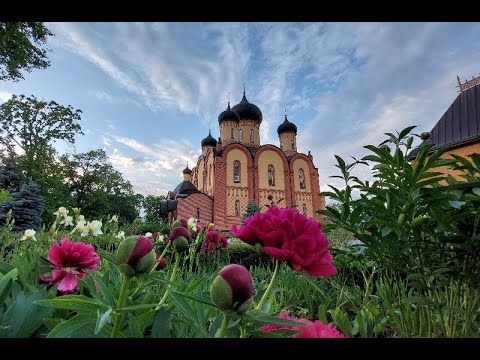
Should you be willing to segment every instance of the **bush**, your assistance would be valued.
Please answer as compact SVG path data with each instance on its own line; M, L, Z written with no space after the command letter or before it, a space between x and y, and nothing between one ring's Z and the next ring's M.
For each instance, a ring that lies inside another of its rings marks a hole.
M273 268L274 263L271 257L264 254L258 252L256 248L241 241L235 238L230 238L231 244L226 248L222 250L222 261L228 264L238 264L248 268L255 266L268 266Z
M330 222L325 224L324 229L326 233L333 229L342 228L350 232L367 246L365 255L389 269L408 273L410 277L414 277L425 287L429 287L438 280L441 287L450 276L463 277L468 281L479 284L480 261L477 255L480 250L480 236L477 229L480 216L477 210L480 199L480 178L477 173L480 168L480 155L474 154L471 161L457 156L453 159L441 159L446 149L431 150L432 145L423 145L415 149L415 159L411 160L408 155L411 151L414 138L410 133L414 127L408 127L396 135L387 132L388 138L379 147L371 145L364 146L373 153L360 160L347 165L341 157L336 156L341 175L336 177L344 180L345 188L341 189L331 186L334 191L321 193L339 203L339 207L328 206L318 212L328 217ZM375 181L363 181L351 173L355 165L368 165L373 163L372 172ZM464 172L464 177L468 182L460 183L436 170L442 166L450 166ZM359 198L355 199L351 196L354 190L359 193ZM442 186L440 181L449 181L450 186Z

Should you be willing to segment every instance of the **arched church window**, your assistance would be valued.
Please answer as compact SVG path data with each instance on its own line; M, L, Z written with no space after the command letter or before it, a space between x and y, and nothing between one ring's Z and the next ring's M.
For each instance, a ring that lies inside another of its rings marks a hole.
M240 181L240 164L239 160L235 160L233 166L233 179L235 183L239 183Z
M243 130L241 129L239 129L238 134L239 140L238 138L239 142L243 142Z
M252 129L250 129L250 144L252 144L253 146L254 142L254 130Z
M275 174L273 165L269 164L271 165L268 165L268 182L269 186L275 186Z
M302 207L303 213L305 215L307 215L307 208L305 202Z
M240 216L240 202L239 200L235 200L235 216Z
M197 221L201 220L200 219L200 209L201 208L197 207L196 216Z
M300 168L298 173L300 189L305 189L305 177L304 170Z
M234 139L234 130L235 129L231 128L231 139Z

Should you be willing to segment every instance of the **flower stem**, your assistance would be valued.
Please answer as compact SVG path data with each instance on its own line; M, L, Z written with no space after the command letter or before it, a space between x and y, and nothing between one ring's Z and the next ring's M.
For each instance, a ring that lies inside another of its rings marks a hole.
M260 301L256 307L255 310L260 310L268 299L269 296L272 290L278 276L279 270L279 261L277 258L275 261L275 267L273 275L271 280L267 288Z
M221 327L219 333L219 338L224 338L226 334L226 331L228 327L229 319L230 321L230 315L229 317L225 311L224 314L224 319L223 319Z
M169 281L172 282L173 282L175 278L179 267L180 259L180 254L178 253L176 253L176 257L174 267ZM168 296L168 292L169 288L168 286L162 298L159 303L155 309L156 311L160 310L160 309L165 302Z
M158 259L155 263L151 270L148 272L151 273L156 269L159 264L161 259L163 259L164 256L168 249L170 245L170 242L169 242L164 249L164 250Z
M128 289L131 278L130 276L124 275L123 278L122 286L120 292L119 298L118 298L116 310L118 311L119 309L123 308L127 293L128 293ZM111 334L111 338L115 338L119 330L124 317L124 313L123 312L121 313L117 313L115 319L114 326Z

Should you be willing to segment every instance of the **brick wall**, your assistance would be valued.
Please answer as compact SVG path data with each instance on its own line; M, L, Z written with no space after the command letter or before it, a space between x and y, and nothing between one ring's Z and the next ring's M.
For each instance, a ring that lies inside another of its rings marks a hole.
M210 197L205 194L199 193L191 194L185 198L177 198L177 210L176 219L181 219L183 218L187 220L192 217L197 219L197 208L199 208L200 214L199 225L203 226L213 221L213 201Z

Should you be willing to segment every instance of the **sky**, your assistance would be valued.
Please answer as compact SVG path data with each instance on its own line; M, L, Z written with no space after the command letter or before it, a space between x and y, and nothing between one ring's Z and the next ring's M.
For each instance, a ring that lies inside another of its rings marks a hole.
M200 141L208 135L209 124L214 138L219 137L218 114L225 110L229 92L232 106L242 99L244 82L247 99L261 109L263 117L260 129L261 143L279 145L276 129L282 123L286 107L289 120L296 124L298 152L312 153L315 166L319 169L321 191L329 190L328 185L340 186L339 181L328 177L338 174L334 155L360 158L369 152L362 147L368 144L377 145L386 138L384 133L398 131L410 125L418 125L416 132L430 131L457 96L457 75L464 81L480 74L480 23L89 23L45 23L55 36L48 39L50 67L24 74L25 79L18 82L0 82L0 103L9 99L12 94L35 95L38 99L50 100L82 110L81 126L85 135L77 135L74 147L58 142L58 152L84 152L102 147L107 153L110 161L132 184L135 191L144 195L164 195L182 181L182 170L188 164L192 169L201 153ZM369 176L368 168L356 168L361 179Z

